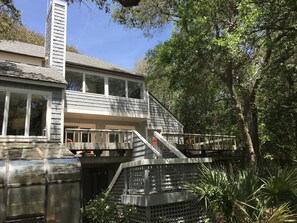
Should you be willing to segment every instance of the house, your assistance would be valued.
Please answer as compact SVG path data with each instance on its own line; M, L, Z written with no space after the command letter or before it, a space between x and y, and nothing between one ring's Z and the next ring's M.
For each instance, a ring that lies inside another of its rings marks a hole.
M66 52L66 24L67 4L58 0L52 0L47 19L46 47L19 42L0 40L0 222L80 222L81 216L80 207L103 189L108 188L115 196L115 202L120 205L132 204L137 206L140 214L130 222L156 222L160 214L167 216L168 222L178 222L194 222L198 219L193 198L182 187L184 181L195 178L195 168L203 162L211 162L210 158L205 157L206 148L210 147L215 150L228 151L235 150L235 137L188 134L183 134L183 126L158 100L148 93L143 76L104 61L81 54ZM190 140L189 146L185 149L184 145ZM175 211L169 209L171 204ZM197 158L189 159L192 155Z

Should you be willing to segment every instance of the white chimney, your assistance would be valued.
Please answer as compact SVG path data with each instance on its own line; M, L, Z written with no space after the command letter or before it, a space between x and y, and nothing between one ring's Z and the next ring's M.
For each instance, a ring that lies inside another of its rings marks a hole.
M65 68L66 46L66 33L67 3L59 0L52 0L49 7L48 12L46 23L46 28L45 51L45 61L46 59L45 66L48 67L54 67L58 69L65 78Z

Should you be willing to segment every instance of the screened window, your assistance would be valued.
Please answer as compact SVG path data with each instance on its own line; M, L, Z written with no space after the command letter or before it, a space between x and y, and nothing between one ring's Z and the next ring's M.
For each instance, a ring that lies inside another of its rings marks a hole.
M8 116L7 135L24 135L25 131L26 110L27 106L27 96L26 94L16 93L11 93L10 96L9 111Z
M104 94L104 77L102 77L94 75L87 74L85 77L85 91L87 92L100 94Z
M125 80L110 78L109 79L109 95L115 96L126 97L125 82Z
M0 136L2 133L3 124L4 116L4 110L5 100L6 92L2 91L0 91Z
M143 99L143 84L138 82L136 82L128 81L128 97L131 98Z
M31 102L31 106L30 125L30 130L29 135L32 136L40 136L44 134L43 132L46 126L46 117L47 103L47 99L45 96L37 95L32 95Z
M78 91L82 91L83 79L83 74L82 74L78 72L70 71L66 71L65 78L67 82L67 90Z

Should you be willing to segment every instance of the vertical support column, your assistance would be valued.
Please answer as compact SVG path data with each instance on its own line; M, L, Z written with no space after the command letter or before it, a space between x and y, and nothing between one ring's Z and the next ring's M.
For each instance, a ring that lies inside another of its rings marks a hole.
M128 183L127 179L128 181L127 170L125 167L124 172L124 188L123 195L127 195L128 193L127 194L128 190Z
M145 196L148 196L150 191L150 186L149 175L149 171L150 170L146 169L144 171L144 192Z

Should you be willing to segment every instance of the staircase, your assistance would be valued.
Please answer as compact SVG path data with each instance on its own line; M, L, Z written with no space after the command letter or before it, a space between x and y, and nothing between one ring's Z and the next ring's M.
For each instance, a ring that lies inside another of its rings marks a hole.
M78 135L89 134L89 139L97 139L97 142L65 142L70 150L75 151L80 150L86 152L90 150L99 158L103 151L108 151L110 155L114 151L122 151L117 155L129 158L126 162L121 163L108 188L108 192L112 194L113 200L120 209L127 205L133 205L137 210L136 215L130 216L129 223L137 222L142 223L146 222L163 223L183 222L190 223L205 222L205 214L201 212L195 198L186 188L187 183L192 182L199 182L198 169L204 164L210 163L214 160L220 160L224 156L230 156L236 148L236 144L235 137L230 136L188 134L162 133L154 132L155 142L153 146L149 143L136 131L94 130L83 130L67 129L66 136L69 132L74 135Z

